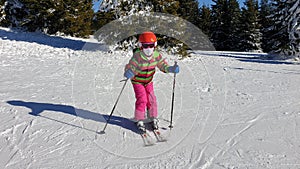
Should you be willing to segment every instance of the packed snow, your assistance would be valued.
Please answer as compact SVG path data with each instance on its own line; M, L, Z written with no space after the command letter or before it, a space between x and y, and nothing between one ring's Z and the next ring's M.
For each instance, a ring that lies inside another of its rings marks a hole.
M132 119L135 99L131 83L127 84L104 134L100 134L124 83L123 69L133 53L119 51L111 53L95 41L44 35L37 33L24 33L2 28L0 32L0 100L0 167L9 169L26 168L149 168L157 169L164 168L217 168L231 169L236 168L300 168L300 70L298 62L269 60L266 54L260 53L219 52L215 51L195 51L190 58L178 60L178 57L163 53L171 66L177 60L181 71L176 77L175 100L173 130L169 130L173 74L165 74L158 71L154 80L154 84L159 107L159 118L162 133L168 138L168 142L161 142L149 147L144 147L142 137L137 133Z

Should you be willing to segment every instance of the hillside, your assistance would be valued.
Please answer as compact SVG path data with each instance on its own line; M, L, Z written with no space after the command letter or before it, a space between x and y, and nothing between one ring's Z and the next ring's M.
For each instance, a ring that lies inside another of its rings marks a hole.
M126 87L105 134L98 134L102 129L122 86L123 70L125 65L131 57L131 53L121 52L107 53L100 47L93 50L80 50L87 46L98 46L97 42L43 35L35 33L23 33L0 28L0 117L2 121L0 125L0 167L9 169L28 168L134 168L188 168L193 169L204 168L225 169L240 168L300 168L300 93L299 89L300 79L299 63L264 59L263 53L212 52L196 51L191 58L177 61L181 69L176 78L174 117L174 128L170 131L167 127L169 123L173 75L157 72L154 83L159 106L159 118L163 133L168 137L168 141L144 148L142 139L136 132L132 121L134 105L134 94L130 82ZM164 54L172 65L176 57Z

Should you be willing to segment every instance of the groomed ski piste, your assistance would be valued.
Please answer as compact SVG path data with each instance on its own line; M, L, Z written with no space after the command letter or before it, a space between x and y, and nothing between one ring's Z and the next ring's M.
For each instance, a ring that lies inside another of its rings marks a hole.
M146 168L159 169L163 168L196 169L202 168L231 169L300 168L300 89L300 63L292 60L287 61L267 60L266 54L254 53L195 51L190 58L179 60L175 56L164 54L171 66L177 59L180 71L176 78L173 130L169 130L173 75L157 71L154 83L159 109L160 130L167 138L167 142L156 142L154 146L145 147L132 122L135 98L131 84L127 84L104 134L98 134L103 128L124 82L120 82L123 78L124 67L131 56L131 52L107 52L100 50L82 50L87 43L89 46L98 45L96 41L43 35L38 33L23 33L0 27L0 120L0 168L11 169L30 168L107 168L111 169L127 168L131 169Z

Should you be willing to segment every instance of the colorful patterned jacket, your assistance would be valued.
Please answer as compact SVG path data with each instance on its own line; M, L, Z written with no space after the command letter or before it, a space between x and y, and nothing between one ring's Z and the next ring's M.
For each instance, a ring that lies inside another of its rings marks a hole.
M125 72L127 69L131 69L134 73L135 75L131 80L133 84L143 84L145 85L151 82L155 73L155 68L158 67L162 72L167 73L168 73L168 68L169 66L165 60L157 50L154 50L153 57L149 60L145 54L139 49L134 52L133 56L125 67Z

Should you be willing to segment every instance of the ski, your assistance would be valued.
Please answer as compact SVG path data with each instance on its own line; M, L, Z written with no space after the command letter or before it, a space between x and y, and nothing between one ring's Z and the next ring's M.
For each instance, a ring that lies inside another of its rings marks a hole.
M156 125L150 122L151 123L146 123L144 126L144 123L137 123L137 128L143 140L145 146L151 146L155 144L157 142L166 142L167 140L167 139L161 132L158 126L157 127L157 123L155 123ZM153 134L150 133L153 132ZM156 138L153 138L154 137Z
M161 133L159 129L155 129L154 131L153 129L153 132L158 142L166 142L167 141L166 137L164 137Z
M140 134L143 140L144 144L144 146L151 146L155 144L154 140L152 138L149 134L150 133L145 132Z

